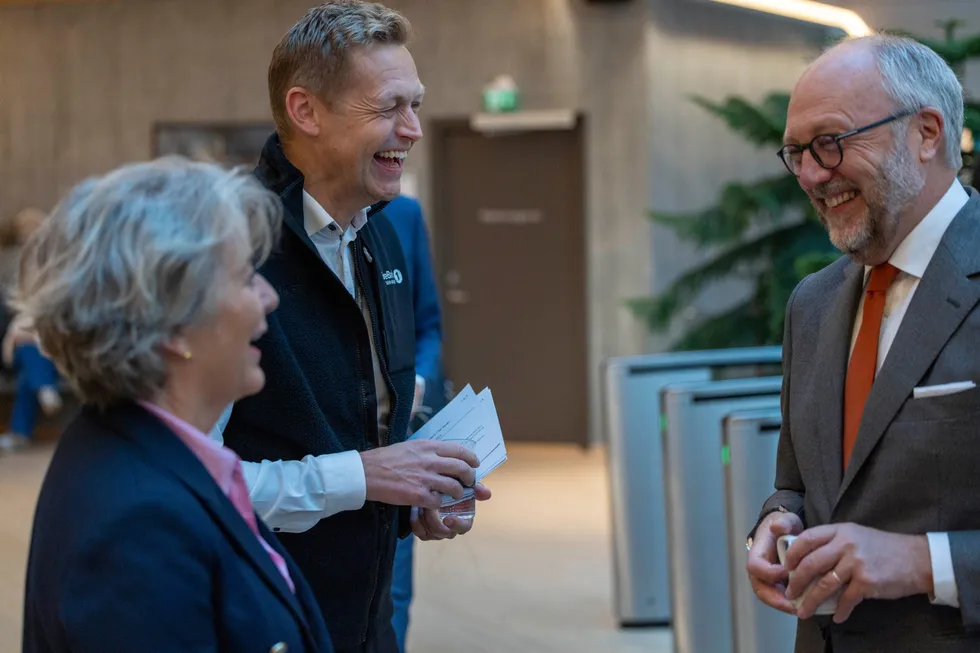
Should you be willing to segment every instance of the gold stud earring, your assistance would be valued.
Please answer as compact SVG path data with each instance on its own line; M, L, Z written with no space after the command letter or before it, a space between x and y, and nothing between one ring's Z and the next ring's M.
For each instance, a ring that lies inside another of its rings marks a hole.
M186 360L190 360L192 357L192 353L189 351L185 351L183 354L183 358Z

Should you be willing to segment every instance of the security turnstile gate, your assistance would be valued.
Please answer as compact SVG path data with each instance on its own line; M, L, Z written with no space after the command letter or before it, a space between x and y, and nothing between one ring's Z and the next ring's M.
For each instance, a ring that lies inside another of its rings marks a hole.
M662 391L662 409L665 416L664 433L664 459L667 496L668 549L671 565L671 589L675 650L679 653L733 653L733 630L730 603L731 592L728 547L727 509L724 486L722 435L723 419L727 415L738 410L778 408L781 377L670 385Z
M610 358L603 365L603 414L611 487L615 615L622 626L668 625L671 619L669 566L667 547L666 512L661 429L660 392L667 384L689 381L707 381L720 378L755 377L780 373L781 351L780 347L760 347Z
M723 430L723 456L728 518L728 547L731 576L731 609L734 632L734 653L793 653L797 621L795 617L769 607L757 599L752 590L745 568L746 555L745 540L749 530L756 521L764 501L772 494L775 475L777 443L782 420L779 410L757 410L732 413L725 418Z

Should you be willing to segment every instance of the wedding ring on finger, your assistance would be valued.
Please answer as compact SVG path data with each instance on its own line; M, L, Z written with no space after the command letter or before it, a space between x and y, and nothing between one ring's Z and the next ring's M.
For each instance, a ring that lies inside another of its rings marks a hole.
M836 570L831 570L831 574L836 581L838 585L839 588L843 588L844 584L843 582L837 573Z

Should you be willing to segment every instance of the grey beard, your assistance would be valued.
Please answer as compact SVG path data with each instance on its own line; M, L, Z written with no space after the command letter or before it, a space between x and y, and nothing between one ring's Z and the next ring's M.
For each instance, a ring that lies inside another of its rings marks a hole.
M868 254L885 246L897 228L901 213L921 192L925 184L925 179L916 168L909 150L897 143L892 154L879 169L875 182L870 190L864 197L867 208L867 218L862 230L844 242L831 241L837 248L860 261Z

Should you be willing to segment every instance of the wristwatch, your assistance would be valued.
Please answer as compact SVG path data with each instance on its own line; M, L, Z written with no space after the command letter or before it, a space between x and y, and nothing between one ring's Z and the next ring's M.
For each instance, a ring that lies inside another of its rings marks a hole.
M747 551L750 550L753 544L755 534L759 526L766 517L774 512L789 513L790 511L781 505L774 508L772 508L764 512L759 519L746 539L746 543L745 543Z

